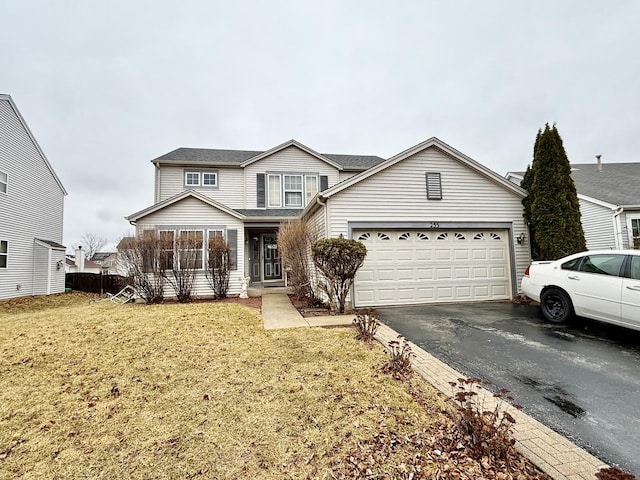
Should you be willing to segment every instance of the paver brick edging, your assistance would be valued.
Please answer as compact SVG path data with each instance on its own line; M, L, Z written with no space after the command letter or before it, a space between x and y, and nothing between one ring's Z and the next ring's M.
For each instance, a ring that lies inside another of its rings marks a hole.
M609 467L604 462L582 449L566 438L528 415L506 403L502 403L502 409L509 412L516 420L513 430L513 435L516 442L515 446L518 451L529 459L539 468L555 480L593 480L600 469ZM458 379L465 376L460 373L413 343L409 342L412 350L415 355L412 362L413 370L446 395L451 396L451 382L457 383ZM384 324L380 324L375 335L376 340L387 349L389 341L396 340L400 334ZM485 405L489 407L491 401L496 402L491 392L483 388L477 394L484 395Z

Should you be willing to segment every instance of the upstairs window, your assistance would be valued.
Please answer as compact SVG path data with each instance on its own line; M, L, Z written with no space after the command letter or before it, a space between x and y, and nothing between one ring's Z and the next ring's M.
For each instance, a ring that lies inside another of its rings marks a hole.
M325 178L317 175L289 174L267 174L266 178L267 208L302 208L311 201L319 191L320 178ZM261 189L259 183L257 205L264 206L261 200Z
M208 171L188 170L184 170L184 187L218 187L218 171Z
M281 196L281 179L280 175L268 175L268 206L272 208L282 207Z
M427 199L432 200L439 200L443 198L442 194L441 177L440 173L428 172L426 175L426 181Z
M200 173L198 172L185 172L185 186L199 186L200 184Z
M0 193L7 193L8 179L7 173L0 171Z
M308 204L318 192L318 177L314 175L305 175L306 193L306 199L305 204Z
M7 268L8 258L8 242L4 240L0 241L0 268L5 269Z
M284 192L285 208L299 208L303 207L303 179L302 175L284 175Z
M202 172L202 185L205 186L217 186L217 173L213 172Z

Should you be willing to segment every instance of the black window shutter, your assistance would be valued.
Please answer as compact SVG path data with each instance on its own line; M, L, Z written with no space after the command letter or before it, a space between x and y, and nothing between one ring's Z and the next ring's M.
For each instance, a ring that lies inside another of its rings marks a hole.
M265 207L265 173L257 173L257 208Z
M226 232L226 239L229 246L230 252L230 256L229 261L231 270L237 270L237 237L238 231L235 229L228 229Z
M320 191L323 191L327 189L328 187L328 176L325 175L321 175L320 178Z

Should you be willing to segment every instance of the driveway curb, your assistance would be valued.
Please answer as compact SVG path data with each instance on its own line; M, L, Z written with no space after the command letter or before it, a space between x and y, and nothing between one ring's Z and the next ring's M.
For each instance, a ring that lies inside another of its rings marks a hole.
M519 410L503 402L502 409L509 412L516 420L513 430L517 450L532 461L535 465L555 480L593 480L597 472L608 465L556 432ZM450 382L456 382L465 376L409 341L414 356L412 363L413 369L436 388L448 396L452 393ZM380 324L374 337L386 348L390 340L396 340L400 335L390 327ZM484 401L485 408L491 409L496 406L497 400L490 391L481 388L479 395Z

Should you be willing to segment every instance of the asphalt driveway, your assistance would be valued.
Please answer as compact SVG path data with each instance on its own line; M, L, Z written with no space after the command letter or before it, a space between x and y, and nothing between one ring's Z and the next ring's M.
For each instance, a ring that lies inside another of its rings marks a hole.
M608 463L640 476L640 355L640 333L583 319L567 325L554 325L544 321L538 307L501 303L438 305L384 308L378 309L381 321L444 362L468 376L476 376L489 381L497 388L507 388L527 413Z

